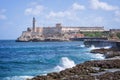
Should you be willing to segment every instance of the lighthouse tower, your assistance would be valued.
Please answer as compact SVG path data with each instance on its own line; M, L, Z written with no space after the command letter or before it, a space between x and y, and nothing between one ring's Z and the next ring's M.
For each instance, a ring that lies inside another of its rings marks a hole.
M34 16L33 19L33 32L36 32L35 27L35 23L36 21Z

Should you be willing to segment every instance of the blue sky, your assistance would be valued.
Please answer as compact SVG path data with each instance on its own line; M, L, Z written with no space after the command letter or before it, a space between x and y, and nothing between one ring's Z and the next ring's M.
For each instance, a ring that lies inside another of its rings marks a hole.
M120 29L120 0L0 0L0 39L15 39L21 35L22 31L25 31L27 28L32 26L32 18L35 17L36 19L36 26L41 26L39 27L48 26L53 26L57 23L62 23L62 25L69 26L104 26L106 30L114 28L118 29L119 27Z

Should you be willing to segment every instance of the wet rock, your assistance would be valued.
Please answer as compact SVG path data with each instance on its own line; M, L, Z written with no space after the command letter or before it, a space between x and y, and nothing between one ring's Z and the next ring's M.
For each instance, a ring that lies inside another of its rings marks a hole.
M60 79L61 78L60 74L56 73L58 72L54 72L52 73L48 73L47 76L51 77L53 79Z
M91 50L91 53L97 53L104 54L106 58L111 58L116 56L120 56L120 51L114 48L108 49L100 48L102 49L97 49Z
M120 59L115 59L113 60L102 60L92 61L88 61L84 63L86 66L88 65L96 67L105 68L120 68Z
M108 72L103 74L99 76L96 77L100 80L120 80L120 71L116 71L118 72Z
M80 76L76 75L74 76L70 76L66 78L61 79L64 80L94 80L96 79L92 76L88 75L78 75Z
M120 51L110 51L106 53L105 56L107 58L114 58L112 57L120 56Z
M57 72L49 73L45 76L37 76L29 80L98 80L96 79L101 80L120 80L120 71L111 72L107 72L106 69L120 69L120 59L114 58L116 59L109 59L101 60L87 61L81 64L77 64L75 67L66 69L62 71L61 70L58 74ZM99 51L104 54L107 58L116 57L114 56L119 56L120 54L120 52L115 50L115 51L102 49L100 50L96 50L95 52ZM93 74L99 74L100 75L91 75ZM101 74L98 73L103 73ZM101 51L103 50L103 52Z
M116 48L104 49L106 48L102 48L98 49L94 49L89 52L93 53L97 53L106 54L108 52L119 52L120 50Z

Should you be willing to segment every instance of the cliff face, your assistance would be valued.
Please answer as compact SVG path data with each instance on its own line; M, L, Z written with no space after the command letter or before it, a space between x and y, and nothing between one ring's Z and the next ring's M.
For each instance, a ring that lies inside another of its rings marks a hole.
M36 32L30 32L26 31L22 33L22 35L15 41L22 42L27 42L35 40L43 40L43 39L40 34L34 33Z
M51 37L51 35L46 37L45 35L35 32L24 31L20 37L16 39L18 40L15 41L20 42L27 42L32 41L33 42L46 41L68 41L69 40L69 36L65 37L67 36L56 35L58 34L54 35L52 35ZM48 33L48 35L49 35L49 34Z

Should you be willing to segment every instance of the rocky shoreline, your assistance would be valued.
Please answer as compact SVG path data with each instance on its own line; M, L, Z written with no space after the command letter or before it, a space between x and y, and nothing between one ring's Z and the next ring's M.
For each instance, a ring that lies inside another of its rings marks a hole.
M120 50L116 49L105 49L101 48L103 49L98 49L90 51L93 53L99 53L104 54L106 58L105 60L101 60L87 61L81 64L77 64L75 67L66 69L62 71L58 72L49 73L46 75L45 76L41 75L39 77L39 75L31 79L26 79L29 80L120 80Z

